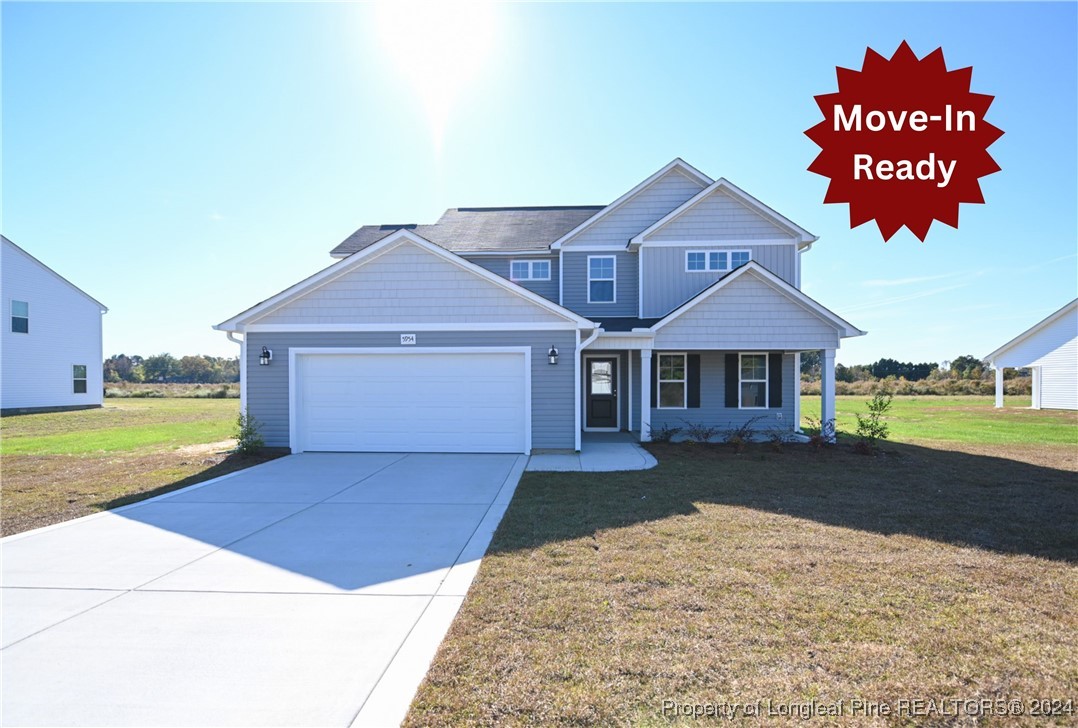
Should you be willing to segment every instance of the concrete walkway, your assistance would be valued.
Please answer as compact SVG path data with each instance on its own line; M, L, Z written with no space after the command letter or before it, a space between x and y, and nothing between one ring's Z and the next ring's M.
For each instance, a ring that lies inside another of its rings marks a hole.
M527 471L550 472L603 472L641 470L653 468L658 464L655 458L649 453L631 436L626 433L588 433L583 438L580 453L532 454L527 466Z
M525 466L524 455L304 454L285 458L128 507L2 539L2 717L4 725L258 725L391 726L401 722L436 650L460 606Z

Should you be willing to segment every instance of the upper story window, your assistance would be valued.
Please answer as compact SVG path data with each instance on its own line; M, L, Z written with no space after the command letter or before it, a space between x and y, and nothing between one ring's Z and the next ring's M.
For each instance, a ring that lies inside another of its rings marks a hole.
M17 333L29 333L29 307L28 302L23 301L11 300L11 331Z
M616 299L616 284L615 280L616 268L616 256L588 256L588 303L614 303Z
M686 272L720 272L733 270L749 262L751 258L751 250L737 250L735 251L687 251L686 256Z
M87 365L73 365L73 392L77 394L87 392Z
M739 389L739 407L743 409L760 409L768 407L768 356L763 353L741 353L740 358Z
M551 263L547 260L513 260L510 264L510 279L514 281L543 281L550 280L551 274Z

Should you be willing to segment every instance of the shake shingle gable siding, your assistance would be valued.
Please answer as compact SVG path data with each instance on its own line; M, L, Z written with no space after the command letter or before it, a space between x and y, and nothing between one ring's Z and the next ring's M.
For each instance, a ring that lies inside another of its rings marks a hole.
M489 252L546 251L551 243L593 216L604 206L549 206L534 207L449 208L436 223L424 225L368 225L360 228L330 252L334 257L344 257L370 246L398 230L407 229L446 249L459 254Z

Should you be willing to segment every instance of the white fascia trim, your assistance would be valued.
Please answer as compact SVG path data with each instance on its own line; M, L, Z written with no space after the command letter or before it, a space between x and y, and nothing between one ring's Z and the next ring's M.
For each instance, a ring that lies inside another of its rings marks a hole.
M992 362L1013 347L1039 332L1065 316L1078 310L1078 297L1038 323L1023 332L996 350L986 356L985 360Z
M839 329L841 338L846 338L866 335L866 331L860 330L759 265L754 261L750 261L703 291L695 297L677 308L651 327L651 331L655 332L678 318L736 279L751 272L799 305Z
M565 243L615 210L670 171L675 169L690 179L706 187L712 184L713 180L678 157L637 185L610 204L598 211L592 216L551 244L551 249L561 249Z
M723 248L753 246L768 246L787 245L792 246L800 244L793 238L755 239L738 238L734 239L720 240L716 239L648 241L640 245L641 248L682 247L706 247Z
M398 332L465 331L523 331L574 330L582 328L570 322L549 322L463 323L404 323L355 324L251 324L242 327L243 332L251 333L343 332Z
M0 236L5 244L10 245L13 250L23 255L57 280L90 302L98 306L102 314L107 313L109 309L99 301L94 298L34 256L4 236Z
M810 244L819 239L817 237L730 182L724 178L720 178L703 190L635 236L630 240L629 247L633 248L644 243L646 237L688 211L697 204L717 191L724 191L750 208L766 220L781 227L788 229L799 238L799 244Z
M289 405L289 447L293 454L302 452L298 440L297 419L297 392L296 381L297 371L296 360L298 356L307 355L403 355L462 354L521 354L523 363L524 395L524 424L525 454L530 454L532 449L532 412L531 359L532 347L374 347L370 348L358 347L297 347L289 349L288 395Z
M593 324L588 320L512 282L446 250L407 230L400 230L339 262L328 267L249 309L213 327L218 330L237 330L237 326L267 314L306 293L372 260L406 242L413 244L442 259L544 309L586 328L592 328Z

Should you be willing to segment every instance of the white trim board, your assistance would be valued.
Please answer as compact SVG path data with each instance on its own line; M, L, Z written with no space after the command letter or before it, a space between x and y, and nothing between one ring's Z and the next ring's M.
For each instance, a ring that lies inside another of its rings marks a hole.
M579 330L580 327L568 322L563 323L531 322L483 323L426 323L404 322L383 324L251 324L242 326L241 330L248 333L288 333L311 332L423 332L446 331L508 331Z
M297 360L298 356L335 355L403 355L474 354L518 354L522 356L523 365L524 389L523 415L524 419L524 455L530 455L532 448L532 384L531 380L532 364L532 347L369 347L294 347L289 349L288 393L289 415L289 447L293 455L304 451L300 446L297 421L298 415L297 404Z
M1010 349L1036 334L1067 315L1078 310L1078 297L1018 335L985 357L987 361L992 362Z

